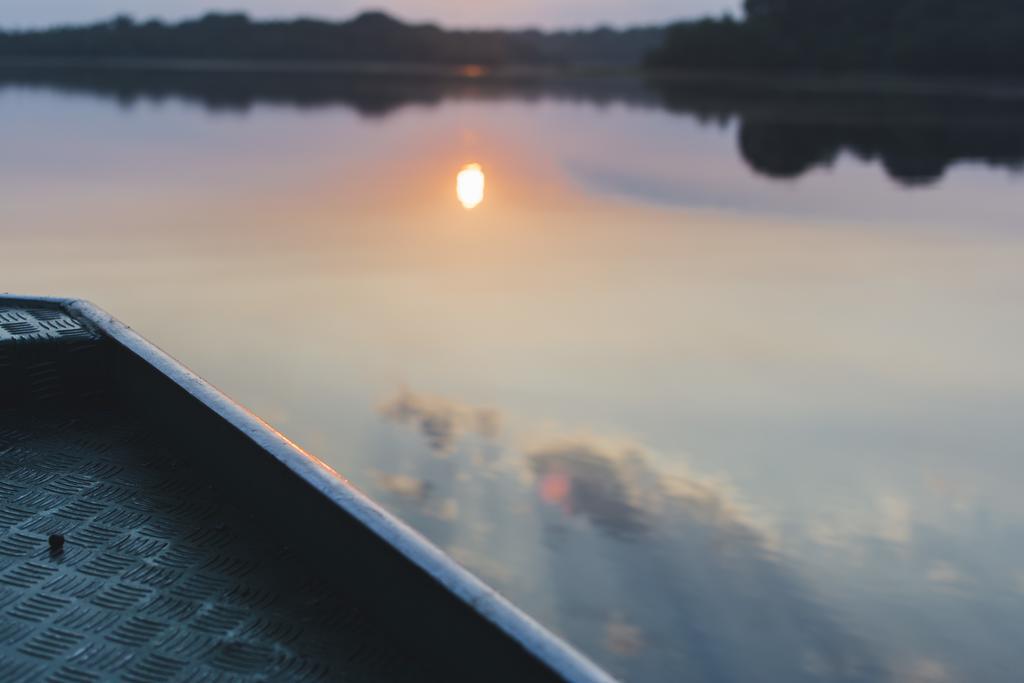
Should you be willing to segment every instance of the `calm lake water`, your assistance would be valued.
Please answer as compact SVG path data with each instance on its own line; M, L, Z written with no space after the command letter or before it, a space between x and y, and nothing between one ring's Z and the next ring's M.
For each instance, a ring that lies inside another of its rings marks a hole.
M507 596L619 676L632 681L1016 681L1024 665L1024 359L1024 101L756 92L713 84L663 85L624 80L475 79L313 74L0 69L0 291L87 297L118 316L335 468Z

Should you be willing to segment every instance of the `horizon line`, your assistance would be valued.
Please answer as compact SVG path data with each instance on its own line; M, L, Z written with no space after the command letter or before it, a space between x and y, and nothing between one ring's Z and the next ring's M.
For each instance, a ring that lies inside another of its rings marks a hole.
M295 14L291 15L252 13L246 11L222 9L210 9L191 14L171 17L157 14L145 16L128 11L102 16L89 20L11 26L0 24L0 33L46 31L50 30L82 28L108 23L122 17L130 18L134 23L139 24L155 21L170 25L176 25L212 15L244 15L255 23L290 22L306 20L334 24L347 23L367 14L383 14L407 26L433 26L448 32L505 32L512 33L534 31L545 33L561 33L592 32L604 29L619 31L666 28L676 23L728 16L738 17L735 13L703 14L687 15L644 22L629 23L609 21L559 25L531 24L514 25L484 24L444 24L443 20L408 18L393 11L376 8L365 8L353 12L345 17L316 14Z

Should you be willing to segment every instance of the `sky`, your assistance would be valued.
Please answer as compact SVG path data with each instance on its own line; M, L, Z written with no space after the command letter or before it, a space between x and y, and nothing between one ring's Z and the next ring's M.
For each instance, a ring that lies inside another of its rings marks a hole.
M244 11L256 17L290 17L299 15L335 18L347 18L365 9L381 9L407 20L436 22L447 26L470 27L586 27L604 24L620 26L666 22L675 19L737 10L742 0L554 0L379 0L228 0L223 4L215 0L43 0L5 0L1 23L5 28L88 22L120 14L129 14L139 18L158 17L172 19L196 15L210 10L227 11Z

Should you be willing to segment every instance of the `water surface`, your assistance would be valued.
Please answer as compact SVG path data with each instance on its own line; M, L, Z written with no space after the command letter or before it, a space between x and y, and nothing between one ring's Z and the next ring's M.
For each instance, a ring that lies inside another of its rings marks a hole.
M59 70L0 69L0 291L90 297L330 464L537 618L621 677L635 681L1013 681L1024 662L1024 514L1020 419L1024 401L1024 175L1024 104L1013 99L769 92L615 79L488 79L237 72Z

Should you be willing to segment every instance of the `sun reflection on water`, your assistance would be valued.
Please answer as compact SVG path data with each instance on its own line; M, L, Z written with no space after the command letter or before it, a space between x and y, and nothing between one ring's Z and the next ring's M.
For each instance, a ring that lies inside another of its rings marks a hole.
M476 163L471 163L464 166L458 174L456 185L457 195L459 200L465 209L472 209L478 206L484 199L485 185L485 177L481 166Z

